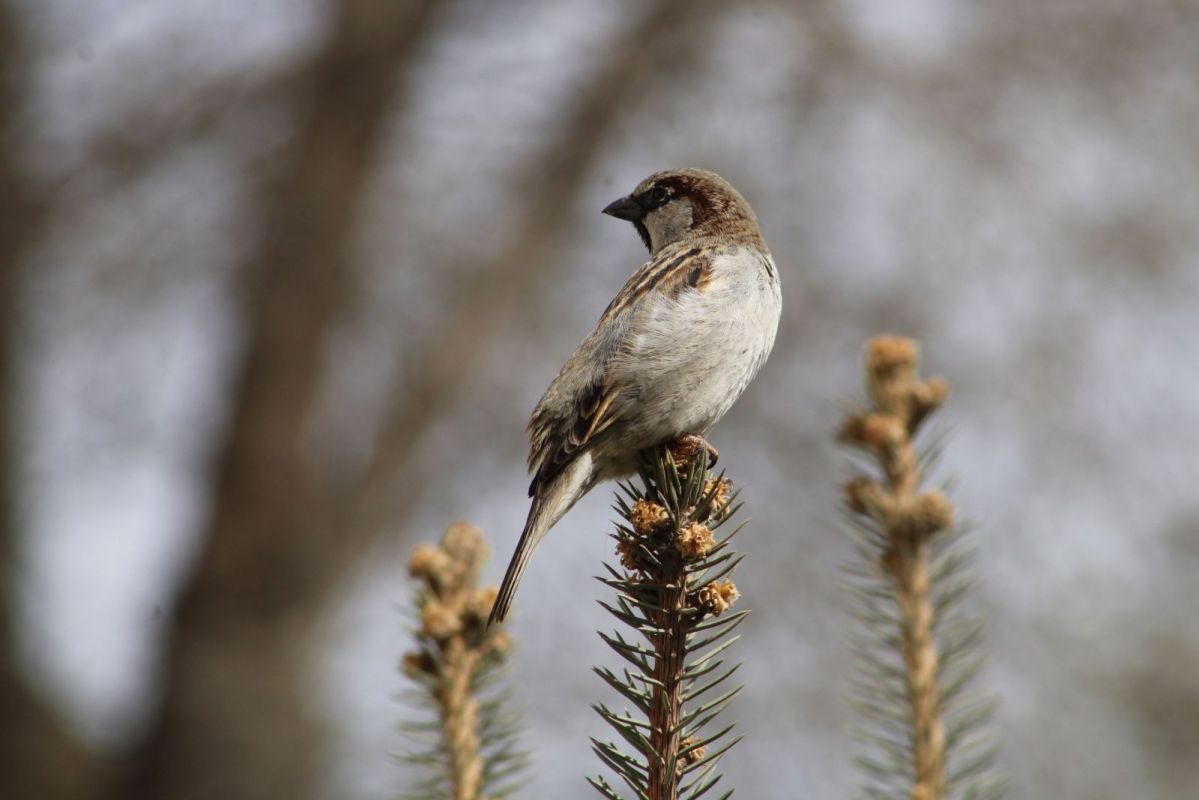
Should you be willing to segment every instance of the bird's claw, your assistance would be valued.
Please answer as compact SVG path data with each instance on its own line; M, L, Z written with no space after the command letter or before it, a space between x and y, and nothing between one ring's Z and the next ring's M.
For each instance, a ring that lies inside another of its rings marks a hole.
M696 452L702 449L708 453L708 468L714 467L719 457L718 451L700 435L694 434L682 434L667 443L667 447L676 463L681 464L689 462Z

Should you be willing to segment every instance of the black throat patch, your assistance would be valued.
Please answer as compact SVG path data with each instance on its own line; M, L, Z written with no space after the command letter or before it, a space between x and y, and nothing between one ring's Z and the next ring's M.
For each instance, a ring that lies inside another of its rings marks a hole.
M646 248L652 252L651 240L643 219L633 220L633 224L635 228Z

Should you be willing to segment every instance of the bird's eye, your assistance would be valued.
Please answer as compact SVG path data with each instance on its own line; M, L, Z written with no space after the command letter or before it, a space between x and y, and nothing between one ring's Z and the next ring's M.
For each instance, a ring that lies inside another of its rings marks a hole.
M670 191L665 187L660 185L655 187L649 192L648 199L648 204L650 208L656 208L661 206L670 198Z

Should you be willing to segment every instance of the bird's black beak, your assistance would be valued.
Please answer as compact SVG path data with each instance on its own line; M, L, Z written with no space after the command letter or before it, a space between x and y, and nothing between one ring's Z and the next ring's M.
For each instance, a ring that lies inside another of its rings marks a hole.
M638 221L645 215L639 202L631 196L627 196L619 199L613 202L603 209L603 213L619 219L633 222Z

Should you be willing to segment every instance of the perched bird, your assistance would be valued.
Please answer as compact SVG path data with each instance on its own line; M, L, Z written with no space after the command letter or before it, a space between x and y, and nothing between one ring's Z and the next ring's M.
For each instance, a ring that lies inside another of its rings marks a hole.
M526 523L491 612L491 622L503 621L533 550L550 528L584 495L602 481L624 477L635 471L640 450L673 441L698 443L715 452L701 437L728 411L767 359L775 338L781 307L780 282L772 256L761 238L755 214L743 197L723 178L703 169L658 172L642 181L631 194L608 205L602 212L633 224L650 253L650 260L635 272L604 311L592 332L568 359L535 408L529 423L532 503Z

